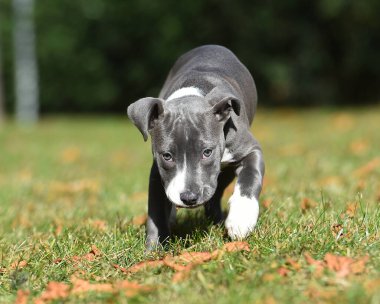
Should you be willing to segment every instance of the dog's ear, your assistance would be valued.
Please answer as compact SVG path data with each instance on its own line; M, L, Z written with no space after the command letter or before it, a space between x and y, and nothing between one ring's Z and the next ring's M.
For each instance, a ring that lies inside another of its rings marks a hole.
M241 115L240 114L241 104L241 100L236 97L230 93L225 92L218 90L213 89L210 93L205 96L209 101L212 107L212 112L220 122L224 122L228 120L231 115L230 111L234 111L237 116Z
M139 130L142 134L145 142L148 138L148 133L154 126L159 116L163 114L163 100L159 98L146 97L148 98L143 98L131 104L128 108L127 112L130 119Z

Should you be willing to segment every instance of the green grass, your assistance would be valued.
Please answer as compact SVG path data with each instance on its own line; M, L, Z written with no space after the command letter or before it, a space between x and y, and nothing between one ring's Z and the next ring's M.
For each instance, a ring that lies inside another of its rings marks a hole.
M44 118L36 127L20 128L10 122L0 127L0 266L6 269L0 276L0 302L13 302L18 289L30 290L32 298L39 296L49 281L69 282L73 274L94 282L112 282L126 279L156 287L151 292L139 294L129 299L118 293L89 293L78 296L72 295L64 300L69 303L87 302L178 303L322 303L380 303L380 165L376 164L380 149L380 108L349 110L270 111L261 109L253 125L254 133L263 146L267 169L265 187L261 198L269 207L262 207L257 229L248 239L252 251L225 254L219 259L194 267L186 281L172 283L173 270L166 267L155 268L127 275L114 268L112 264L128 267L147 258L144 252L145 227L137 227L130 224L131 217L147 212L146 196L151 158L150 146L126 118L100 117L89 118L59 117ZM219 248L228 240L222 227L212 227L205 220L202 212L180 210L174 237L164 254L184 251L210 251ZM363 273L340 278L326 270L321 276L305 261L304 252L308 252L316 259L322 260L326 253L357 258L369 255L370 259ZM69 263L70 256L87 254L95 244L103 254L91 262ZM304 198L317 202L316 206L305 211L300 207ZM21 269L11 269L10 264L19 260L27 260L27 266ZM285 262L289 257L298 262L301 269L295 269ZM337 239L334 233L334 224L343 229L343 236ZM346 213L349 203L357 206L356 213L352 215ZM356 171L375 159L373 167L360 173ZM277 273L280 266L290 270L286 277ZM96 227L96 220L106 224L103 228ZM58 263L53 262L58 258L65 259ZM224 199L225 209L228 195Z

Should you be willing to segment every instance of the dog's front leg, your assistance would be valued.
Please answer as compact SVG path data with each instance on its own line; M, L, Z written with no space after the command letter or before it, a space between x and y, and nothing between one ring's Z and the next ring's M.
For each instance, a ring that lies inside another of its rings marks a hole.
M146 246L147 252L158 248L158 246L167 241L170 235L169 218L172 210L172 204L168 200L165 193L164 188L162 184L161 177L158 170L155 160L151 169L149 184L148 213L147 227Z
M249 234L255 227L259 213L259 205L258 201L262 186L264 174L264 163L261 150L262 149L258 148L245 157L236 169L237 180L233 194L229 200L229 212L225 224L229 236L233 239L242 239L248 236Z

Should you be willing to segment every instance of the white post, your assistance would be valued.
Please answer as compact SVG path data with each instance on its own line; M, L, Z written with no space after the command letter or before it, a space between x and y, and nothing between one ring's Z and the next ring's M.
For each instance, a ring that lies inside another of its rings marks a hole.
M38 119L38 113L39 109L38 100L39 96L38 77L37 64L35 46L34 18L33 14L34 0L13 0L14 24L13 34L14 52L15 82L16 114L16 118L19 122L26 123L35 123Z
M1 54L2 49L1 38L0 40L0 122L1 124L4 120L5 116L5 98L3 82L2 65L2 52Z

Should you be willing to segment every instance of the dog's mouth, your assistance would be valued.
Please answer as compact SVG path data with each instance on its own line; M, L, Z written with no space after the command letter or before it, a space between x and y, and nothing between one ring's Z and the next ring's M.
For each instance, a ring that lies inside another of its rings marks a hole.
M176 209L195 209L203 205L205 204L203 203L199 203L192 205L178 205L174 203L173 204L175 205Z

